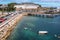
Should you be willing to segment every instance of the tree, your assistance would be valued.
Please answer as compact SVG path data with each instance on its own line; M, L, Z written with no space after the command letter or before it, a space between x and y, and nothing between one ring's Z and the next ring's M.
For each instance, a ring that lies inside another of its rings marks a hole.
M9 3L8 6L7 10L10 11L14 11L15 10L14 5L17 3Z

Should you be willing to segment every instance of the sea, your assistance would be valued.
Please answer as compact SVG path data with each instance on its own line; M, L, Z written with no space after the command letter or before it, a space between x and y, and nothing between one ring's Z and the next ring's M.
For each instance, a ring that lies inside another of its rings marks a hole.
M10 35L7 39L8 40L60 40L60 38L57 37L60 37L60 16L51 18L43 17L29 16L25 16L21 19L23 20L20 20L18 24L16 26L12 31ZM45 34L39 34L39 31L47 31L49 33Z

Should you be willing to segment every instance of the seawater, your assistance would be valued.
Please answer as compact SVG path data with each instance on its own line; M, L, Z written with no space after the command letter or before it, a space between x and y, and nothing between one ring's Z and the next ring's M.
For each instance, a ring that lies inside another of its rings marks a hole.
M12 30L11 35L6 39L9 40L60 40L60 39L54 36L56 33L56 35L60 35L60 17L50 18L37 17L31 16L24 16L22 20L20 20L20 21L13 31ZM48 31L48 34L42 35L37 32L40 31ZM28 29L23 29L26 28Z

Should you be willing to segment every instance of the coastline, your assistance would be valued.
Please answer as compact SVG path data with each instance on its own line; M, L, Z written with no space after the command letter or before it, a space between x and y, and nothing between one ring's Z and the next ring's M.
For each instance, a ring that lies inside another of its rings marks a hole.
M12 26L7 26L9 27L5 29L7 29L7 31L4 35L0 40L7 40L7 39L11 33L14 28L15 28L18 23L23 17L23 16L27 16L29 14L27 13L21 13L23 14L18 14L18 16L14 17L13 21L15 22L10 23L8 24ZM5 27L5 26L4 25L4 27Z
M11 32L15 27L18 23L23 17L23 14L19 14L19 16L17 16L15 20L16 20L13 25L9 28L8 29L8 30L5 35L1 40L6 40L7 38L11 33Z

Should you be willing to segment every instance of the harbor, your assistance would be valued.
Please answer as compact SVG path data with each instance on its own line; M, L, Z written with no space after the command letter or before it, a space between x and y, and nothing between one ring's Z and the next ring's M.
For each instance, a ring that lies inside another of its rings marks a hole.
M44 18L40 17L28 16L24 16L21 21L20 21L16 27L11 33L9 37L8 36L7 40L21 40L19 39L24 40L60 40L59 35L60 32L59 31L60 27L59 29L60 24L59 20L60 21L59 19L60 17L52 18ZM57 20L58 20L58 21L57 22ZM48 24L48 25L47 26L47 24ZM57 25L58 25L58 26L57 27ZM57 31L57 29L58 29L58 30Z
M59 25L60 27L60 9L59 9L52 7L42 7L41 5L33 3L19 3L21 4L17 3L18 4L14 3L12 3L7 5L5 4L6 5L1 5L0 8L1 9L3 10L0 10L1 11L0 14L1 15L0 18L0 40L60 40L60 30L59 32L60 28Z
M26 16L30 17L28 16L34 16L38 18L38 17L42 17L43 19L42 15L44 15L44 18L48 18L45 16L49 15L48 16L52 14L39 14L41 15L37 14L32 14L34 13L30 14L26 12L19 13L19 12L14 15L15 16L11 15L14 17L12 17L6 21L1 23L0 28L0 40L6 40L6 38L10 35L11 35L12 30L14 29L20 20L21 20ZM43 29L37 33L40 35L44 35L47 34L45 35L49 34L49 31L42 31L45 29ZM56 16L56 15L58 16L54 18L56 18L60 16L59 14L53 14ZM32 24L27 24L24 26L30 25L31 26L35 26ZM28 30L30 29L26 27L26 28L23 29ZM55 37L58 38L59 38L59 36ZM53 18L55 17L53 16L52 16ZM50 19L52 20L51 17ZM30 30L32 30L31 28ZM52 22L51 21L51 23L52 23ZM21 30L22 30L22 29L21 28Z

